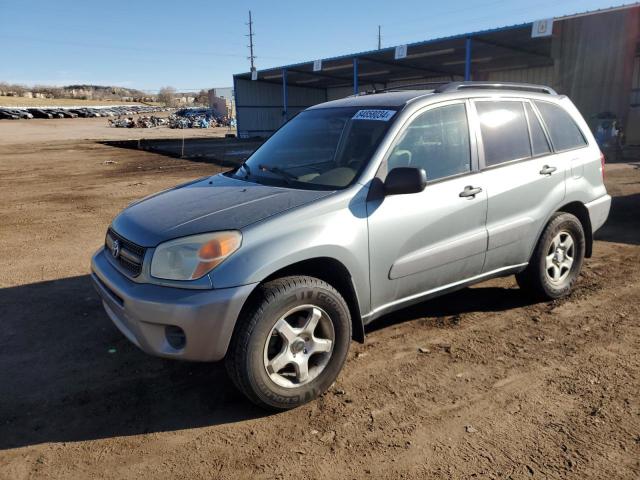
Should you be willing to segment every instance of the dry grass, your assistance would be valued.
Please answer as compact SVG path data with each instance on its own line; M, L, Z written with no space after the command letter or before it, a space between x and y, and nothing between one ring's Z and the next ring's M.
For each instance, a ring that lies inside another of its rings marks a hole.
M0 106L9 107L39 107L56 106L60 107L77 106L91 106L120 105L142 105L138 102L127 102L107 100L96 100L64 99L23 98L25 97L12 97L0 96ZM147 105L160 105L155 103L144 104Z

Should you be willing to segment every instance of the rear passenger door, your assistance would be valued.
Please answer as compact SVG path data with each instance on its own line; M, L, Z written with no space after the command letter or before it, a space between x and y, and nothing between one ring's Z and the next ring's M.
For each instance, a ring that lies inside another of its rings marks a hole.
M479 130L479 148L482 183L486 186L488 198L487 220L486 225L488 236L487 252L483 269L484 273L527 262L539 233L549 214L560 206L565 196L565 178L566 162L554 154L546 132L534 106L529 100L509 98L474 100L474 113Z

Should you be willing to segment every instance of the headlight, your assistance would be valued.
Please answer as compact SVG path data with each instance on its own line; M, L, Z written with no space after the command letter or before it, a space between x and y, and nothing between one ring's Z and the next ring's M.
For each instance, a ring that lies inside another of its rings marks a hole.
M151 275L157 278L171 280L194 280L202 277L222 262L240 247L242 238L241 232L236 231L228 231L196 235L173 240L160 244L154 252L151 264Z

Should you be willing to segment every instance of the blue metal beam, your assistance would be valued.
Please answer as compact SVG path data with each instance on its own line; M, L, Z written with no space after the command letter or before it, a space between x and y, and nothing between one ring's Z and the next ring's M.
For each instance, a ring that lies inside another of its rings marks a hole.
M354 95L356 95L359 93L358 78L358 58L353 58L353 81Z
M472 40L470 36L466 38L465 61L465 78L464 76L465 81L471 80L471 58Z
M287 69L283 67L282 72L282 77L283 99L283 119L285 123L288 119L287 106L288 102L287 79Z

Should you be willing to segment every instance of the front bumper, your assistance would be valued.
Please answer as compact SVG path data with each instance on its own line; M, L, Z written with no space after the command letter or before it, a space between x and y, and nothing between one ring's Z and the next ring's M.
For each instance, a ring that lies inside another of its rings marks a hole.
M93 257L91 262L93 283L101 298L107 314L122 333L133 343L147 353L163 357L199 361L216 361L222 359L226 353L239 313L255 284L223 289L199 290L184 289L132 282L115 269L105 256L105 249L100 249ZM175 326L183 329L186 340L184 347L177 349L171 346L166 336L167 326Z
M589 213L592 230L594 232L600 228L606 221L610 212L611 202L611 197L607 194L585 205Z

